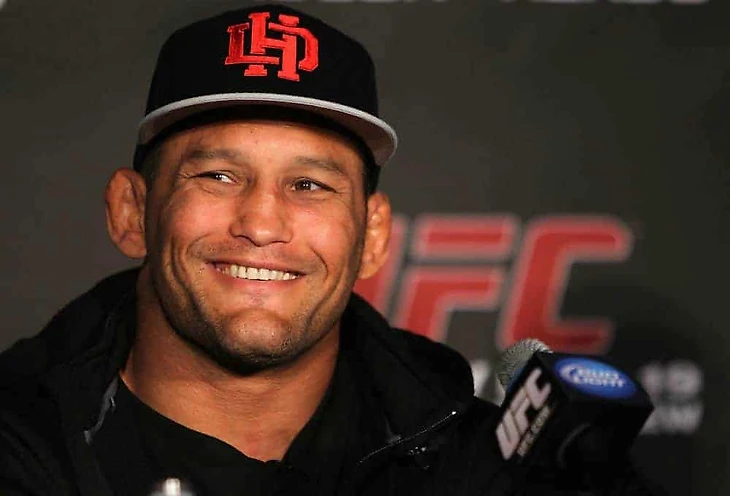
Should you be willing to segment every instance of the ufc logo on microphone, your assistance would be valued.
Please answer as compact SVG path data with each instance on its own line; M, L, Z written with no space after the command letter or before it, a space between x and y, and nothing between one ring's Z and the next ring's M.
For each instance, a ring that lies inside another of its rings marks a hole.
M225 60L225 65L248 64L243 76L263 77L268 75L268 69L264 66L271 65L279 67L277 77L283 79L296 82L300 81L299 70L311 72L319 66L319 49L318 40L308 29L299 27L299 17L290 15L280 14L278 18L279 22L269 21L270 13L266 12L248 14L250 22L238 24L228 27L229 39L228 55ZM298 45L300 38L304 44L304 57L298 61ZM248 52L245 41L246 33L251 34ZM281 33L281 38L268 37L268 33ZM267 49L279 51L280 55L267 54Z
M529 410L540 411L546 403L551 391L551 383L547 383L540 387L536 383L542 373L541 369L535 368L530 374L524 386L516 393L496 430L496 437L504 460L510 459L517 449L523 436L527 431L531 423L528 419L527 414ZM539 416L542 420L539 430L549 414L549 409L547 414Z

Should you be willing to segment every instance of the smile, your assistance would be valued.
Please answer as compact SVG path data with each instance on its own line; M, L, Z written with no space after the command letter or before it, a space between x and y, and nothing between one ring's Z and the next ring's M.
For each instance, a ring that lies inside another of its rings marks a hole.
M288 272L264 268L242 266L231 264L221 265L216 263L215 268L220 272L241 279L267 281L283 281L296 279L299 275Z

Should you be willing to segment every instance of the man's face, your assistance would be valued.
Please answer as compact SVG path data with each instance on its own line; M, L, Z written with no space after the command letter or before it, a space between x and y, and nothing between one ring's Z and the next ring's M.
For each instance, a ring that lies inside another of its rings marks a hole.
M304 353L336 328L360 268L366 229L367 202L363 190L363 163L354 145L337 134L301 124L276 121L240 121L205 125L173 135L161 145L159 171L147 195L145 214L146 263L154 304L159 306L174 331L229 369L252 370L286 362Z

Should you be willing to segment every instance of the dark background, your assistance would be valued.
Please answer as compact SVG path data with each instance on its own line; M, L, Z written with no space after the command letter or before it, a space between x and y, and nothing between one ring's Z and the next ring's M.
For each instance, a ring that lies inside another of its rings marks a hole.
M402 146L383 174L382 188L390 194L396 211L410 221L425 213L463 214L510 213L525 227L535 218L559 214L611 215L630 227L634 240L631 256L623 263L582 265L573 269L560 312L565 315L601 315L613 319L617 332L610 354L631 372L665 371L655 399L664 405L700 404L703 414L695 429L656 428L639 438L634 451L640 465L674 495L718 495L730 492L728 451L730 404L725 360L730 356L729 277L730 178L728 129L730 106L730 4L724 0L689 2L650 1L643 5L604 1L556 4L515 0L308 1L286 2L321 17L363 42L372 53L379 71L382 116L398 130ZM129 165L158 46L172 30L195 19L255 2L201 0L107 1L0 0L0 99L2 276L0 282L4 318L0 349L37 331L63 304L107 274L130 265L107 240L102 197L105 182L115 168ZM446 340L473 360L495 361L499 310L492 312L456 312ZM702 378L685 396L687 377Z

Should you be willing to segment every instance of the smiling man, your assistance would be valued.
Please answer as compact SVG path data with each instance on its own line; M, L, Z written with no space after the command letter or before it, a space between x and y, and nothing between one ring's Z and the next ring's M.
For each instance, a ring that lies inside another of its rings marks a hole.
M378 115L373 63L361 45L315 18L281 6L258 6L200 21L173 34L162 48L154 74L132 168L114 171L106 191L108 232L123 254L141 261L141 268L109 277L64 308L37 337L19 342L0 357L0 492L3 496L196 494L201 495L506 495L522 489L522 480L503 468L494 439L498 408L475 398L467 361L448 348L392 327L352 290L356 280L374 275L386 259L391 223L389 200L377 188L378 173L395 151L396 134ZM545 483L540 482L535 494L548 494Z

